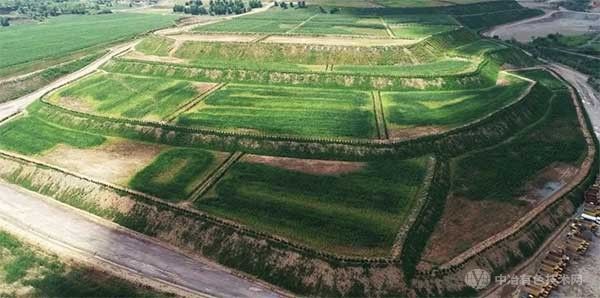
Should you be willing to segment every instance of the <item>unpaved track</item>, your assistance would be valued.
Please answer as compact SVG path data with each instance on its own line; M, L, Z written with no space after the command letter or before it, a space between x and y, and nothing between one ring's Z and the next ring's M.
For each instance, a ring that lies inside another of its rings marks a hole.
M79 79L97 70L100 66L108 61L112 58L133 48L137 42L127 42L129 43L119 45L111 48L107 54L83 68L77 71L63 77L43 87L32 93L23 96L17 99L0 105L0 120L8 116L24 109L30 104L45 94L69 83Z
M52 251L61 251L76 260L87 262L92 259L111 264L126 270L128 274L142 278L149 278L156 282L178 288L188 296L245 297L278 297L278 294L252 282L234 275L226 269L208 261L189 257L172 249L161 245L147 237L118 228L112 224L74 210L55 201L30 192L20 190L0 183L0 227Z

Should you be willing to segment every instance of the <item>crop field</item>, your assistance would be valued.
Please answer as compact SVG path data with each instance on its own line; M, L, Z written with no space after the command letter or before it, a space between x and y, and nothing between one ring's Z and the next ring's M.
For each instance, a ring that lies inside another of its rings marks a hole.
M29 63L37 63L41 60L59 57L80 50L129 38L139 33L166 26L172 23L177 17L169 16L146 14L115 13L109 15L77 16L73 15L50 18L40 24L23 24L0 29L0 39L3 43L0 47L0 70L22 64ZM10 59L3 58L10 57Z
M388 253L399 229L415 204L415 198L426 171L425 166L427 158L396 161L373 162L351 166L356 169L340 174L319 175L246 160L237 163L215 187L212 191L196 203L197 208L235 220L264 231L273 233L308 243L313 246L331 251L363 255L379 255ZM311 161L303 161L305 169L311 166Z
M18 152L22 154L31 155L39 154L54 147L59 144L67 144L74 147L81 148L93 147L101 144L105 141L104 137L61 127L36 117L21 117L0 126L0 149Z
M157 196L170 201L180 201L186 199L208 174L223 161L225 154L202 150L177 148L162 153L149 165L134 176L128 184L133 189Z
M229 130L273 134L312 136L345 137L361 137L365 138L373 136L375 132L375 121L370 94L363 92L347 90L335 90L251 85L230 84L212 94L199 105L190 111L179 116L177 123L181 125L200 127L208 127Z
M529 86L528 82L514 77L506 76L507 85L500 85L485 89L461 90L433 92L387 92L381 94L386 118L392 130L400 130L426 126L442 128L449 128L471 122L515 101L518 97L524 93Z
M101 72L78 82L52 95L49 100L60 105L84 112L89 112L109 116L153 120L161 120L170 115L183 105L211 88L214 84L206 84L160 78L142 77Z

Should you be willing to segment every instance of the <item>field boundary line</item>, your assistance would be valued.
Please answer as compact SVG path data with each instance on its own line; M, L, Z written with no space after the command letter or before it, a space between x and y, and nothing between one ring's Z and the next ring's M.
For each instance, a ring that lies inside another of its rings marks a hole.
M440 266L441 269L447 269L458 265L473 257L488 248L511 236L525 227L540 214L574 189L587 177L591 169L596 151L595 145L591 135L576 92L571 85L567 84L559 78L567 87L576 110L580 129L587 143L587 153L585 158L579 167L577 175L568 183L552 196L552 198L547 199L542 203L531 210L524 216L507 229L479 243L470 249L462 253L446 263ZM556 77L556 73L550 72L554 76Z
M0 126L6 124L4 123L8 122L13 119L19 116L20 116L21 113L22 115L22 111L17 110L5 117L0 119Z
M265 40L273 35L274 34L265 34L265 35L257 37L257 38L249 42L252 43L259 43Z
M431 156L428 161L427 166L427 171L420 188L415 196L417 197L415 207L410 214L407 220L400 228L398 232L394 243L391 250L391 259L397 259L401 256L406 237L420 214L429 196L429 191L431 187L434 176L438 166L438 162L435 156Z
M392 38L396 38L396 37L388 23L385 21L383 17L380 17L380 20L384 26L388 35Z
M316 14L308 18L296 26L289 30L285 32L285 34L289 34L294 32L296 30L300 28L314 18L320 14L321 13L316 13Z
M371 92L375 117L376 127L379 139L389 139L385 122L382 101L381 103L380 90Z
M224 87L228 83L220 83L203 93L194 99L193 99L179 108L170 115L169 115L163 119L167 122L171 122L174 120L180 115L190 110L209 96Z
M237 151L228 156L226 160L220 165L190 194L188 201L194 203L200 199L213 185L216 185L229 169L243 156L244 152Z

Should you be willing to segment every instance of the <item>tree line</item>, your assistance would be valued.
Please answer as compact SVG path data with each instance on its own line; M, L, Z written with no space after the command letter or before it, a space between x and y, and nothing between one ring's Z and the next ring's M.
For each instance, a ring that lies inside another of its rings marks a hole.
M240 14L250 11L254 8L258 8L262 7L262 2L259 0L249 0L247 4L240 0L210 0L207 5L201 0L192 0L184 3L183 5L179 4L174 5L173 11L176 12L194 15L217 15Z
M65 14L78 14L101 13L109 13L113 4L113 0L90 0L86 1L76 0L47 0L43 1L37 0L0 0L0 13L5 14L14 14L12 13L28 16L34 19L42 19L53 16L57 16ZM7 17L4 17L1 26L8 26L9 22Z

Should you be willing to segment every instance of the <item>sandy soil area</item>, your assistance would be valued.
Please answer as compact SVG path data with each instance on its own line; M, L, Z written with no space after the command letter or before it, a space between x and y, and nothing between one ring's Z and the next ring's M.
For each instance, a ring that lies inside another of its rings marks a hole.
M183 34L179 35L170 35L169 38L174 39L178 41L190 41L213 42L251 42L260 37L259 35L253 35L231 34Z
M132 51L123 56L124 58L140 60L155 62L168 63L174 63L183 64L187 62L187 60L174 57L166 56L161 56L149 55L136 51Z
M367 164L359 162L328 161L322 160L313 160L290 158L253 155L247 155L242 158L242 161L253 163L257 163L305 173L316 175L336 175L345 174L357 171L363 168Z
M152 162L167 146L155 144L144 143L120 139L110 139L104 144L98 147L85 149L80 149L65 145L58 145L49 152L38 158L42 161L103 181L116 184L127 185L128 180L139 171Z

